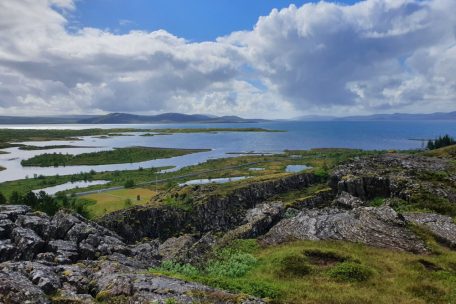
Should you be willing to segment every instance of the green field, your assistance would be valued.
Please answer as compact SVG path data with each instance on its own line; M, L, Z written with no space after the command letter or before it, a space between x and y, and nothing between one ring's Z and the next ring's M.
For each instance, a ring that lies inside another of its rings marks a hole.
M157 193L145 188L134 188L132 189L124 189L92 194L81 197L81 199L92 201L95 203L88 204L86 210L90 218L95 218L103 215L107 213L115 211L128 207L135 205L143 205L150 201L150 199ZM138 195L140 199L138 201Z
M35 156L20 163L24 166L38 166L40 167L80 165L93 165L114 164L139 162L163 158L168 158L200 152L209 151L208 149L178 149L164 148L142 147L131 147L127 148L118 148L114 150L86 153L75 155L59 153L47 153Z

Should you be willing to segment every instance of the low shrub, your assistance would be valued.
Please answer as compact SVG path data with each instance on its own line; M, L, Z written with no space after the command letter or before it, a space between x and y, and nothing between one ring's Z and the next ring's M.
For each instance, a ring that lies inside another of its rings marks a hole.
M351 262L345 262L338 264L331 269L330 268L329 274L332 278L340 281L353 282L360 282L368 280L374 273L372 269L357 263Z
M210 262L206 269L206 270L209 275L216 276L234 278L243 276L256 265L257 261L255 257L250 254L246 253L237 252L235 253L227 254L223 257L224 254L222 254L222 259Z
M306 275L311 272L311 267L308 263L307 259L303 256L294 254L286 256L280 261L279 268L277 271L277 275L281 277L301 277Z
M197 268L189 264L181 264L170 260L166 260L164 261L163 261L159 269L173 273L180 274L187 276L193 277L198 276L199 272Z

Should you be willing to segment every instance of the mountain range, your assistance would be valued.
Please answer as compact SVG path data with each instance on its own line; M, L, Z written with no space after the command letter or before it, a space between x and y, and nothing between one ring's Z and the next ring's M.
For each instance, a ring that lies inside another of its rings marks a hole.
M191 115L178 113L167 113L156 115L138 115L122 113L111 113L104 115L81 115L49 116L35 117L13 116L0 116L0 124L155 124L178 123L250 123L263 122L268 121L261 119L246 119L236 116L219 116L196 114Z
M0 124L156 124L179 123L249 123L266 122L271 120L259 119L247 119L236 116L220 116L196 114L167 113L155 115L139 115L123 113L112 113L104 115L74 115L52 116L37 116L33 117L17 116L0 116ZM349 116L343 117L311 115L298 117L290 120L299 121L372 121L405 120L456 120L456 111L452 112L439 112L428 114L411 114L405 113L383 114L378 114L362 116Z
M378 114L362 116L363 115L355 116L347 116L343 117L329 116L325 116L311 115L298 117L293 120L306 121L368 121L407 120L456 120L456 111L452 112L439 112L427 114L413 114L405 113L383 114Z

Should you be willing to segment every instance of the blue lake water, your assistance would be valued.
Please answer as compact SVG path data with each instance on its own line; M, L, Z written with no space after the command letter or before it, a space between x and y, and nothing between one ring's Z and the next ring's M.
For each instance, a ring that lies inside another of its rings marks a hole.
M323 122L273 122L249 124L184 124L108 125L4 125L0 128L43 129L123 128L204 128L227 127L237 128L246 127L260 127L287 131L278 133L254 132L229 132L211 133L177 134L162 136L140 136L140 132L132 136L118 136L105 139L90 137L82 137L80 141L72 141L26 142L32 145L53 145L70 144L82 147L77 148L31 151L23 151L16 148L4 149L11 154L0 154L0 165L8 169L0 172L0 182L41 175L71 174L93 170L98 171L131 170L141 167L146 168L162 166L176 166L174 170L190 165L200 163L212 158L235 157L239 155L229 153L247 153L251 152L268 153L280 152L286 149L306 149L326 147L334 147L355 148L372 150L395 149L416 149L422 147L422 141L410 139L427 139L446 134L456 136L456 121L371 121L367 122L331 121ZM94 166L72 166L55 168L21 167L20 161L39 154L57 152L75 154L106 150L118 147L136 146L182 148L208 148L212 151L165 159L155 160L138 163Z

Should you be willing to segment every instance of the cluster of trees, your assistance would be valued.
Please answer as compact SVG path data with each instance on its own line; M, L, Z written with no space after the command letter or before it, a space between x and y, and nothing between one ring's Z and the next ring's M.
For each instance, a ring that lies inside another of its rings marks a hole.
M31 207L35 211L41 211L51 215L55 214L59 210L60 206L57 200L56 200L43 191L42 191L37 194L31 191L25 194L21 194L15 190L7 200L4 195L0 193L0 204L5 204L7 203L15 205L26 205Z
M448 135L444 135L446 136L439 136L437 139L428 141L427 148L430 150L436 149L456 144L456 140L452 137Z
M51 216L55 214L59 209L63 208L67 209L72 210L86 217L87 213L86 206L92 203L83 199L77 199L74 197L69 197L63 193L58 193L56 197L51 196L46 193L42 191L37 194L31 191L25 194L22 194L16 191L14 191L8 199L0 192L0 205L8 204L15 205L26 205L31 207L35 211L39 211L44 212Z

